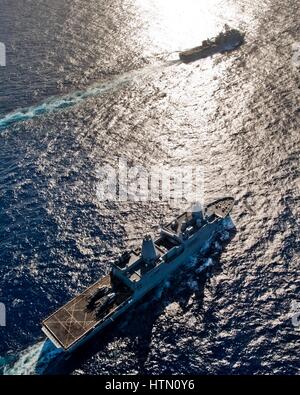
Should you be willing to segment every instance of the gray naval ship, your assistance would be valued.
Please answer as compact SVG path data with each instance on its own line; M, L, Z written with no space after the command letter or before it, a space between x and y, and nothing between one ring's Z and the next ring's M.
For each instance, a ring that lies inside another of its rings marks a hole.
M110 324L141 300L145 295L161 284L171 275L187 262L192 255L206 248L221 228L225 219L230 213L234 204L234 199L229 197L220 199L208 205L202 209L198 206L182 214L166 226L161 228L160 235L154 241L148 234L144 237L141 248L124 252L113 264L111 272L99 280L65 305L56 311L42 322L42 330L53 343L57 347L68 353L72 352Z
M215 38L204 40L200 46L189 49L185 51L180 52L179 55L180 60L187 63L219 53L223 53L231 51L235 49L244 43L244 34L235 29L230 28L226 23L223 30L225 31L220 32Z

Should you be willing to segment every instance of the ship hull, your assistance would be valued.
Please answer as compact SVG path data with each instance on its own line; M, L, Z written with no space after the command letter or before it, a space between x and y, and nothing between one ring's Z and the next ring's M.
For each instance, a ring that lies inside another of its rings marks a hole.
M225 34L219 36L215 39L213 43L208 44L200 46L184 51L180 52L179 55L180 60L186 63L192 62L197 60L211 56L217 53L223 53L232 51L237 48L244 43L244 35L238 31L234 29L230 30L227 30Z
M74 342L67 348L62 347L53 336L45 324L43 327L43 331L57 347L61 348L66 354L70 354L81 347L97 335L98 335L106 328L130 310L148 294L153 290L158 287L174 274L178 269L188 263L191 257L192 256L208 248L217 231L219 230L222 225L223 220L219 220L212 223L208 223L190 238L186 244L184 250L173 260L162 264L157 272L153 270L147 277L141 286L134 291L130 297L126 300L107 318L103 321L97 324L90 330Z

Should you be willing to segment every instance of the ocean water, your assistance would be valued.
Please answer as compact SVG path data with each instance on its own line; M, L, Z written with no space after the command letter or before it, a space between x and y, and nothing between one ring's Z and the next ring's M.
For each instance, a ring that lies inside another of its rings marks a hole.
M255 374L299 374L300 331L292 324L293 304L300 301L299 259L300 251L300 198L299 69L293 60L293 45L300 41L299 27L300 11L296 0L233 1L109 0L51 0L0 0L0 41L6 44L7 66L0 69L0 302L6 304L7 327L0 327L0 370L6 374L43 374L54 371L70 374L136 373ZM123 249L136 244L144 233L153 231L159 222L171 220L181 209L166 202L100 202L97 196L98 167L105 164L116 166L120 157L142 166L201 166L204 170L204 201L231 194L237 200L231 217L236 229L233 235L226 230L203 258L171 280L135 310L118 326L98 337L85 349L66 363L39 330L42 319L109 270L110 263ZM198 45L203 39L216 35L226 23L245 32L246 43L237 50L187 64L178 61L178 51Z

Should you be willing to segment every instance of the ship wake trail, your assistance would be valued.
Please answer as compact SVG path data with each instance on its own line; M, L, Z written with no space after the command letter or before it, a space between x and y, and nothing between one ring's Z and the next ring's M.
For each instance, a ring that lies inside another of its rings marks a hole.
M107 92L115 90L126 84L133 82L139 77L156 72L162 69L162 68L171 66L177 62L170 61L172 62L164 62L163 64L148 66L141 69L129 72L119 75L112 79L104 82L92 85L84 90L80 90L63 96L52 97L37 105L25 108L9 113L2 118L0 118L0 130L6 129L14 124L24 121L30 120L44 115L71 107L79 104L88 98L101 96Z
M3 375L40 375L45 374L51 364L61 356L62 356L62 352L53 345L51 341L47 339L34 345L29 347L21 352L13 364L9 364L3 368Z

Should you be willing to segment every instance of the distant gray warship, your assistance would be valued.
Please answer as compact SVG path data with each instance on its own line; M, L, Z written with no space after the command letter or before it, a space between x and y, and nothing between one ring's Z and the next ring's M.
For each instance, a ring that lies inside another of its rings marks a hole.
M53 343L57 347L69 353L82 345L93 336L98 333L142 299L145 295L162 283L194 254L204 249L222 227L224 219L229 215L234 204L234 198L224 198L211 203L202 210L200 207L184 213L161 229L159 237L153 241L150 235L145 236L141 249L128 251L121 255L117 261L113 263L111 272L99 280L94 284L44 320L42 324L42 330Z
M218 36L212 39L208 39L203 41L201 46L196 47L179 53L179 56L182 61L186 63L190 62L213 55L217 53L221 53L226 52L233 50L243 44L244 40L244 35L235 29L231 29L228 25L225 25L225 31L220 33Z

